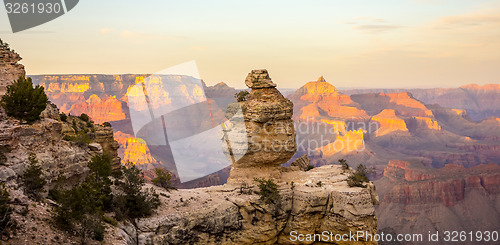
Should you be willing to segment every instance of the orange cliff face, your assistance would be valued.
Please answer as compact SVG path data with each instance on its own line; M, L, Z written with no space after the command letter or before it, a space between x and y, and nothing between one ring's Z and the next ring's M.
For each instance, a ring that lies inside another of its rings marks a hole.
M114 132L114 137L120 145L118 152L119 156L121 157L123 162L127 163L128 162L139 165L156 164L157 162L151 155L150 151L146 143L141 139L136 138L129 134L124 133L120 131Z
M409 130L408 129L404 120L396 116L395 111L392 109L384 109L383 111L376 115L372 117L372 120L377 122L379 123L379 127L376 132L375 131L376 136L381 136L392 132L399 131L407 132Z
M338 135L334 142L330 143L318 148L317 151L322 153L323 157L329 157L334 155L338 153L347 154L352 153L350 152L360 151L364 149L365 145L362 128L356 131L349 131L344 135Z
M319 119L323 117L329 118L348 119L357 119L362 118L364 119L368 117L364 111L357 108L357 104L352 101L350 97L339 92L334 86L330 84L321 76L316 82L309 82L288 97L294 104L294 111L299 112L294 115L295 118L304 120L308 118L313 119Z
M103 99L100 98L96 95L91 95L86 101L80 102L73 104L67 112L75 115L79 115L83 113L89 115L92 120L96 123L100 123L121 120L127 118L122 107L122 103L114 97L110 97Z
M422 117L428 116L432 116L432 111L427 108L423 103L413 98L410 93L406 92L400 93L392 93L388 94L384 93L366 94L357 94L350 96L354 101L360 104L363 109L369 113L367 114L374 115L380 113L384 109L393 109L397 115L405 117L419 116Z

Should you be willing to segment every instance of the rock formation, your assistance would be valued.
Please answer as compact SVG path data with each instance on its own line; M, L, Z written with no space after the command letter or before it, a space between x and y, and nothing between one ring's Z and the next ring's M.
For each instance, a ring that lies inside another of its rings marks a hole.
M2 42L0 46L0 96L4 95L6 91L7 86L12 83L16 80L21 76L25 76L25 72L23 64L18 63L22 58L16 53L11 50Z
M153 217L135 220L136 227L129 223L119 227L118 232L125 240L126 244L305 244L302 242L292 241L291 231L295 231L299 234L313 234L327 231L336 234L344 234L361 230L375 235L377 222L374 213L374 204L379 203L372 184L367 188L349 188L346 181L348 175L337 165L327 165L308 171L285 171L281 177L284 182L279 186L280 196L279 204L264 204L254 192L258 190L251 182L248 186L231 185L217 186L206 188L177 190L169 193L159 188L155 189L169 197L161 196L162 205ZM347 242L325 241L324 244L377 244L374 242Z
M500 117L500 111L497 105L500 104L500 84L486 84L484 85L470 84L456 88L442 88L420 89L360 89L343 91L347 94L351 95L355 94L378 93L392 93L409 92L417 99L427 104L438 104L444 107L451 108L462 109L466 110L473 120L482 120L493 116L496 117Z
M350 97L339 92L334 86L330 84L321 76L317 81L310 82L305 85L292 94L287 97L295 103L294 109L297 113L294 118L304 120L325 117L339 118L343 119L362 118L367 118L366 112L358 109L359 105L352 101Z
M375 133L377 137L378 136L384 135L391 132L398 131L404 131L402 132L408 131L408 129L404 120L400 118L397 117L394 110L392 109L384 109L383 111L376 115L372 117L372 121L376 121L379 123L379 127Z
M121 102L113 96L101 99L101 98L94 94L93 94L85 101L72 104L68 112L74 115L80 115L84 113L90 116L95 123L99 123L122 120L126 118L125 112L122 107L122 102Z
M291 101L283 97L271 80L266 70L253 70L246 78L245 83L251 90L246 101L239 102L228 106L228 118L233 117L235 108L241 108L243 114L246 132L247 137L240 145L248 148L246 152L240 159L233 163L230 175L228 182L238 183L251 181L255 177L257 173L272 173L273 177L278 178L280 173L279 169L281 164L287 162L294 154L296 150L295 133L292 117L293 111L293 105ZM240 149L231 149L234 152Z
M246 101L228 105L227 116L234 121L224 131L229 134L240 128L235 127L238 108L242 111L243 129L247 134L244 140L225 149L228 154L240 152L243 142L248 142L248 151L233 164L227 184L205 188L177 190L169 193L158 188L163 204L154 216L119 225L118 232L128 244L303 244L299 241L293 241L292 231L306 235L327 231L338 235L362 230L372 234L376 234L376 219L374 215L374 206L379 202L372 183L366 188L352 188L348 186L347 179L351 171L343 171L339 165L324 166L307 171L308 163L307 155L298 159L292 168L281 167L295 152L295 134L291 118L293 104L281 95L265 70L253 70L247 77L246 84L252 89ZM273 179L279 191L279 197L273 202L269 203L262 200L256 193L259 189L255 177ZM322 242L337 244L356 244L351 242L330 241ZM376 244L371 241L360 241L359 244ZM270 148L273 142L276 148Z

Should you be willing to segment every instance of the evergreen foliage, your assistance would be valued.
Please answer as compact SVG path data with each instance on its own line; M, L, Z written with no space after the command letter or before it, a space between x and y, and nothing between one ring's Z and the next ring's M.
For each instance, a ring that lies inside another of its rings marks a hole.
M5 110L7 115L28 123L32 123L39 119L40 114L47 106L48 99L44 91L44 87L38 85L34 87L31 78L19 77L19 79L12 84L7 86L6 94L3 96L0 103Z

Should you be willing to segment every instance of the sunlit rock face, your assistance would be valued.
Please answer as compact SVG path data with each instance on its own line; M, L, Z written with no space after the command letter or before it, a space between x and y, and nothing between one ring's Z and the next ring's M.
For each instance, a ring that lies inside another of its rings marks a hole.
M412 130L433 130L440 131L441 127L437 121L432 118L428 117L414 117L408 120L408 127Z
M384 109L383 111L376 115L372 117L372 120L377 122L379 123L379 127L376 132L375 131L376 136L380 136L396 131L408 131L408 129L404 120L396 116L395 111L392 109Z
M385 109L393 109L397 115L404 116L404 117L419 116L423 117L426 116L432 116L432 112L426 108L426 106L421 102L413 98L411 94L407 92L400 93L391 93L357 94L350 96L355 102L359 103L366 112L371 115L375 115L379 113Z
M99 123L114 121L122 120L126 118L126 116L122 107L122 103L115 97L109 97L102 99L97 96L93 94L87 100L83 102L79 102L72 105L68 112L74 115L80 115L84 113L90 116L90 117L94 122Z
M141 139L133 137L133 135L127 134L120 131L114 133L114 137L121 146L118 150L118 153L124 163L131 163L141 165L156 164L157 162L151 155L150 151L146 143Z
M6 91L6 87L12 83L16 80L21 76L25 76L25 72L23 64L18 63L22 58L16 53L6 48L2 45L0 45L0 96L4 95Z
M318 119L322 117L329 117L343 119L353 119L368 118L367 114L362 110L358 109L359 105L353 101L352 101L350 97L339 92L334 86L330 84L321 76L317 81L309 82L292 94L287 97L294 102L294 109L297 113L294 118L303 120L308 119Z
M248 147L246 152L240 159L233 163L230 175L228 182L233 182L253 179L256 169L268 168L270 172L274 172L279 175L277 169L283 163L289 160L294 154L296 150L295 131L292 119L293 109L293 103L289 100L283 97L271 80L266 70L253 70L247 77L245 83L251 90L246 101L238 102L242 109L247 137L240 147ZM228 118L233 117L235 104L230 104L227 113ZM269 172L264 170L260 170L256 173L262 173ZM236 152L240 151L238 148L229 149Z
M348 131L343 135L338 135L334 142L328 144L317 149L323 156L327 157L332 156L340 152L344 154L347 154L351 152L360 151L364 149L364 132L360 129L356 131Z
M470 84L456 88L442 88L420 89L358 89L343 91L347 94L353 95L356 94L377 93L384 92L384 93L409 92L417 99L427 104L438 104L444 107L450 108L463 109L467 111L472 120L478 121L492 117L500 117L500 110L497 105L500 104L500 84L486 84L484 85Z

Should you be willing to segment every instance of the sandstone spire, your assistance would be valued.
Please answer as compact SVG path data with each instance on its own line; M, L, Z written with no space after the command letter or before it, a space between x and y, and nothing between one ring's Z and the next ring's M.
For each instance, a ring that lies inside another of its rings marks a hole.
M259 176L279 178L280 174L280 165L290 159L294 154L296 150L295 132L293 122L291 118L293 114L293 103L287 99L275 88L276 84L272 82L267 70L253 70L248 75L245 82L251 90L247 100L239 103L242 109L246 131L247 139L246 139L248 150L240 159L233 163L230 176L228 182L241 183ZM227 113L230 114L236 104L228 107ZM239 149L231 149L236 152Z

